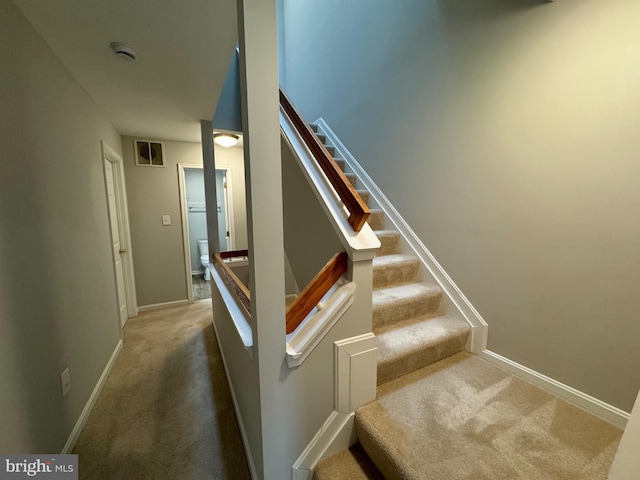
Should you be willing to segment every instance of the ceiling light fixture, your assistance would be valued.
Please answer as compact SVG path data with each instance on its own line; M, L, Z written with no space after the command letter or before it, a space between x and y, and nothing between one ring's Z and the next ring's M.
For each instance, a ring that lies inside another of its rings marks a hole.
M128 62L132 62L137 59L137 55L136 51L132 48L120 42L111 42L110 46L114 54L118 57Z
M219 145L228 148L236 145L239 140L239 136L234 134L226 133L214 133L214 142Z

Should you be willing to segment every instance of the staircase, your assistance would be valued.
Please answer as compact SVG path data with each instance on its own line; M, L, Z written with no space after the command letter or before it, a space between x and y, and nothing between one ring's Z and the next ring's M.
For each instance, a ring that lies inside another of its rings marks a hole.
M406 251L400 234L387 225L382 210L371 204L369 223L382 245L373 263L373 328L378 344L378 383L377 400L358 409L355 420L359 444L319 463L314 472L314 480L418 479L451 480L573 479L578 480L605 479L622 432L618 428L575 407L464 351L470 332L467 322L448 315L441 308L442 291L438 285L421 281L421 260ZM351 173L343 160L338 158L337 162L366 203L370 203L369 192L360 188L355 174ZM319 133L320 138L335 158L335 148Z

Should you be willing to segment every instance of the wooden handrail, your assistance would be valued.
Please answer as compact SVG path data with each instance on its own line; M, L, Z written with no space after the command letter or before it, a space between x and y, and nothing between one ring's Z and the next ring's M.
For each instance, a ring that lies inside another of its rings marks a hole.
M295 300L288 307L286 313L286 334L292 333L301 323L342 275L347 271L348 265L348 256L346 252L342 252L334 255L320 271L316 275Z
M248 250L233 250L231 251L224 251L219 253L220 257L223 259L233 258L240 257L248 257Z
M224 258L230 258L234 256L247 256L249 252L245 251L223 252L213 255L214 264L226 285L230 288L240 302L249 314L251 314L251 302L250 293L248 289L225 262L222 255L226 255ZM241 253L238 255L228 255L231 253Z
M289 118L313 154L316 160L336 191L349 213L348 221L354 231L359 232L366 222L370 214L370 210L335 161L327 149L281 89L280 90L280 103Z

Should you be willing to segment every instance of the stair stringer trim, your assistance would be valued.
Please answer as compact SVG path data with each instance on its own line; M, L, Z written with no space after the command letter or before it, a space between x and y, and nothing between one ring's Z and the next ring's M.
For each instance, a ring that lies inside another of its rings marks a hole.
M443 290L442 306L448 315L465 320L472 327L466 347L467 351L478 354L484 351L487 345L488 325L419 238L375 183L340 140L329 127L322 117L315 122L322 134L326 135L344 160L369 192L370 196L378 205L385 215L387 220L391 222L407 244L419 259L431 277Z
M361 406L376 399L376 376L377 352L376 339L372 332L334 342L334 379L335 409L329 416L323 425L297 459L292 468L292 480L311 480L316 466L321 460L348 448L357 442L355 426L355 410Z
M621 428L625 428L630 414L618 408L502 356L487 349L488 325L447 274L365 171L323 119L319 118L316 122L318 128L334 146L365 187L369 190L370 195L401 235L408 246L414 251L433 278L444 289L443 304L446 312L451 315L447 308L452 305L472 328L470 338L467 344L467 350L492 364L504 369L520 378L557 396Z

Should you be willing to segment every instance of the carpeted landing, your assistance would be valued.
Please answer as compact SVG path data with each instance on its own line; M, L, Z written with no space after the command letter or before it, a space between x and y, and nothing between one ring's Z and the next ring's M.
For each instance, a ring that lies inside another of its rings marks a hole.
M144 313L128 322L124 331L124 348L116 362L73 452L79 455L79 478L89 480L164 480L185 479L248 480L250 476L212 323L211 300L201 300L190 305Z
M320 463L314 475L315 480L341 479L466 480L566 480L605 480L615 454L622 430L470 354L463 352L379 386L377 400L359 409L356 414L356 427L360 446L367 455L345 451ZM380 471L372 470L371 460Z
M470 330L468 324L442 311L441 300L443 293L439 286L421 281L420 262L376 205L370 205L372 213L368 222L382 244L373 263L372 323L378 346L378 400L359 409L355 421L359 444L319 463L314 472L314 480L397 480L605 480L621 435L621 430L464 351ZM361 187L355 173L344 173L368 204L371 196ZM339 158L335 160L343 170L347 163ZM334 146L327 145L329 152L334 155ZM318 135L326 144L326 136Z

